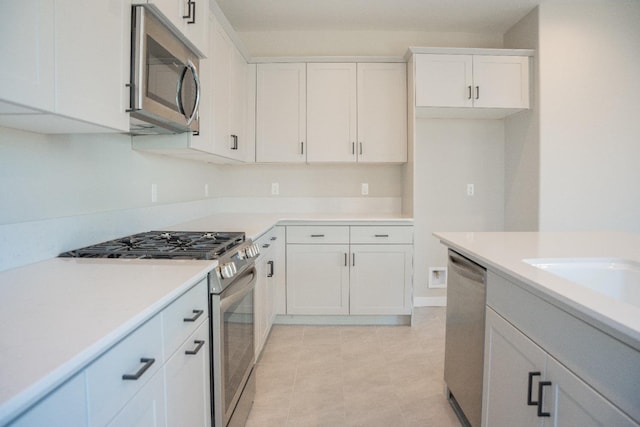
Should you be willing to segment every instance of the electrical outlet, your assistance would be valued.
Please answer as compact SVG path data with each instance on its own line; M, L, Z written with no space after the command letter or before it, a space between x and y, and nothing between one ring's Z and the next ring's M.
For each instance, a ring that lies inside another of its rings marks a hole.
M447 267L430 267L429 271L428 288L446 288L447 284Z
M151 201L152 203L156 203L157 201L157 184L151 184Z
M279 195L279 183L272 183L271 186L271 194L274 195Z
M474 196L475 191L474 184L467 184L467 196Z
M364 195L368 195L369 193L369 188L368 183L362 183L361 190L361 194Z

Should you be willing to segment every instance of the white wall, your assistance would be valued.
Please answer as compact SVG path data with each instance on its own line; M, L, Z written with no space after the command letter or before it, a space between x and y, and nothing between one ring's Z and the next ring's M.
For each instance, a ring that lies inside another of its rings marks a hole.
M540 85L538 67L538 9L536 8L514 26L505 34L504 41L505 48L533 49L537 52L532 59L531 74L532 87L531 96L531 109L505 118L505 231L538 231L539 211L540 164L539 147L539 89Z
M502 231L504 227L504 122L500 120L464 120L416 119L414 194L414 295L418 297L443 297L447 290L427 288L428 267L447 267L446 248L431 234L436 231ZM475 185L475 196L467 196L467 186L470 182Z
M446 33L409 31L256 31L237 32L252 56L364 56L403 56L409 46L454 47L475 47L498 48L502 47L502 34L454 33Z
M640 231L640 192L637 187L640 182L640 54L640 1L605 1L581 3L579 8L572 2L545 2L540 7L540 160L541 168L540 191L540 230L611 230Z

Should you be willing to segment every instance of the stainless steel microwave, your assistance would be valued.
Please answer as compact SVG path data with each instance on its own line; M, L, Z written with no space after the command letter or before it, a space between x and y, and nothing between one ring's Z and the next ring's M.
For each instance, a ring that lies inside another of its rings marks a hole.
M138 5L132 7L132 21L130 97L130 133L134 135L163 134L171 133L198 132L199 128L198 112L201 88L198 74L199 58L164 22L160 12L148 6Z

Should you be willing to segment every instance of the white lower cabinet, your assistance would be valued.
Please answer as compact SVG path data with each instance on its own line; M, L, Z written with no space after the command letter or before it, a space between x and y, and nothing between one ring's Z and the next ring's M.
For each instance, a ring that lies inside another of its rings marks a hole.
M350 285L350 314L374 315L379 314L391 315L411 313L412 257L413 250L411 245L351 245Z
M258 359L268 337L277 313L278 301L280 294L279 288L284 285L284 254L282 248L284 244L284 227L275 226L256 241L261 253L256 262L257 277L254 295L255 318L254 341L255 358Z
M489 307L487 310L485 344L485 361L483 403L483 427L535 426L638 426L635 422L590 386L577 377L568 369Z
M33 427L37 426L60 427L67 427L69 426L80 427L88 426L86 390L84 373L80 373L55 390L35 405L32 409L9 424L12 427Z
M287 261L286 295L288 315L401 315L412 314L412 226L288 226L287 231Z
M209 322L207 317L200 326L181 346L169 359L165 366L167 426L175 426L211 427L210 398L209 333Z
M166 418L165 385L162 373L158 371L141 389L123 408L108 425L110 427L162 427L167 425Z
M332 315L349 314L349 288L348 245L287 245L287 314L297 314Z

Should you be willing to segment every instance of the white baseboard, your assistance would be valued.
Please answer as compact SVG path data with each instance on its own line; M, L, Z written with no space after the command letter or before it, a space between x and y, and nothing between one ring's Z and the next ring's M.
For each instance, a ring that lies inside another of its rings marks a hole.
M433 306L446 306L446 296L442 296L438 297L414 297L414 307Z

